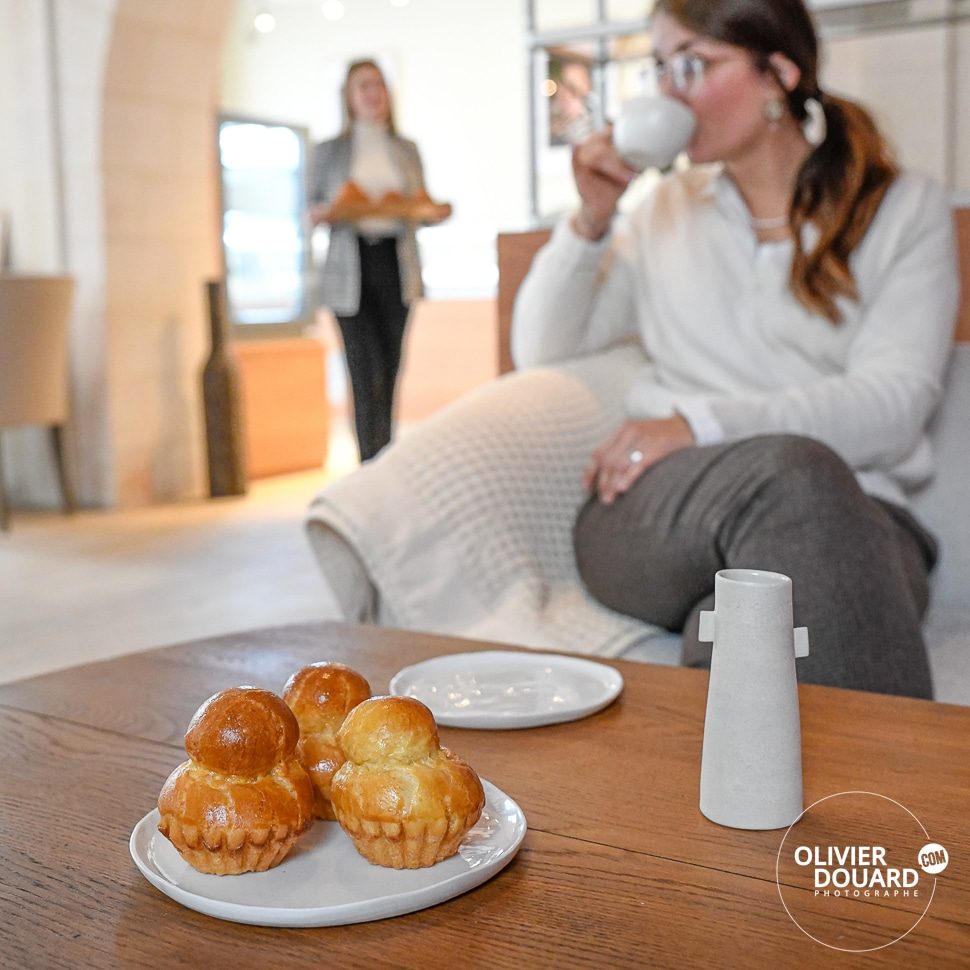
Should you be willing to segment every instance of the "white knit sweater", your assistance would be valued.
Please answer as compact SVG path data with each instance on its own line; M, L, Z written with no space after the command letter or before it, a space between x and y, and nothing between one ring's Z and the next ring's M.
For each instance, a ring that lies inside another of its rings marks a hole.
M631 338L640 340L650 360L626 387L627 413L634 418L684 414L700 444L770 432L804 433L829 445L847 461L867 491L904 505L906 491L931 477L933 462L923 429L939 398L955 320L958 289L952 215L942 189L914 173L901 175L888 191L867 234L850 258L860 301L841 300L844 321L836 327L794 300L788 282L793 246L790 242L759 243L749 225L747 210L732 181L714 165L669 175L632 214L618 219L611 234L594 244L580 239L563 219L520 289L513 320L513 355L519 367L547 364L590 353Z

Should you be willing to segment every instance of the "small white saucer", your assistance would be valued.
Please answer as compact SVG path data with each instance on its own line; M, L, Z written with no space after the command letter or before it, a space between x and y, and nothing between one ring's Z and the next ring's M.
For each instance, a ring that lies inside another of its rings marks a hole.
M390 681L390 693L415 697L429 707L439 724L456 727L488 729L508 729L541 726L583 718L609 705L622 692L623 680L618 670L601 663L557 654L502 651L486 651L441 656L402 669Z

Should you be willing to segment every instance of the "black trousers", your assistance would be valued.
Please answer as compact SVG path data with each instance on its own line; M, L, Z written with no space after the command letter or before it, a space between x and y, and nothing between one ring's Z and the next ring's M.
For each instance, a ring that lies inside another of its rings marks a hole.
M795 626L808 626L810 655L796 663L799 681L922 698L932 698L930 669L921 630L921 618L928 604L928 575L936 560L936 542L906 510L866 495L843 460L823 444L803 436L771 435L675 452L646 470L630 490L608 507L592 497L580 512L574 534L578 569L592 595L611 608L683 634L685 664L709 666L711 646L698 640L699 611L714 609L714 575L721 568L756 568L784 573L792 579Z
M391 440L395 392L409 310L401 298L401 280L394 237L371 242L362 237L359 241L361 276L361 294L358 312L351 316L336 316L342 336L352 392L355 428L361 462L371 459Z

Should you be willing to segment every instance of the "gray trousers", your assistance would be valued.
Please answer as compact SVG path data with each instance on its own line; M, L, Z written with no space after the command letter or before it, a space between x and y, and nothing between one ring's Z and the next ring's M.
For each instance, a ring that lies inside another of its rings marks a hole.
M933 687L920 623L928 602L928 575L936 560L936 543L906 510L866 495L843 460L826 446L812 439L788 435L769 435L675 452L646 470L630 490L608 507L593 496L581 510L573 533L579 573L592 595L610 608L683 634L685 664L709 666L711 645L698 642L698 615L713 608L714 574L722 568L756 568L780 572L792 578L795 626L808 626L811 653L796 663L799 681L931 699Z

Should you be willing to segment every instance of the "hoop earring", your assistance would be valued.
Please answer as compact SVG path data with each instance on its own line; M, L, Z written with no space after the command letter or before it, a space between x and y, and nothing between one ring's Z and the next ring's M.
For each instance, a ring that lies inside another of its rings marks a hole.
M816 148L825 141L827 134L827 122L823 105L817 98L807 98L804 104L806 117L801 126L803 136L811 147Z
M778 124L784 115L784 107L780 98L773 98L765 102L764 109L764 116L770 125L774 126Z

